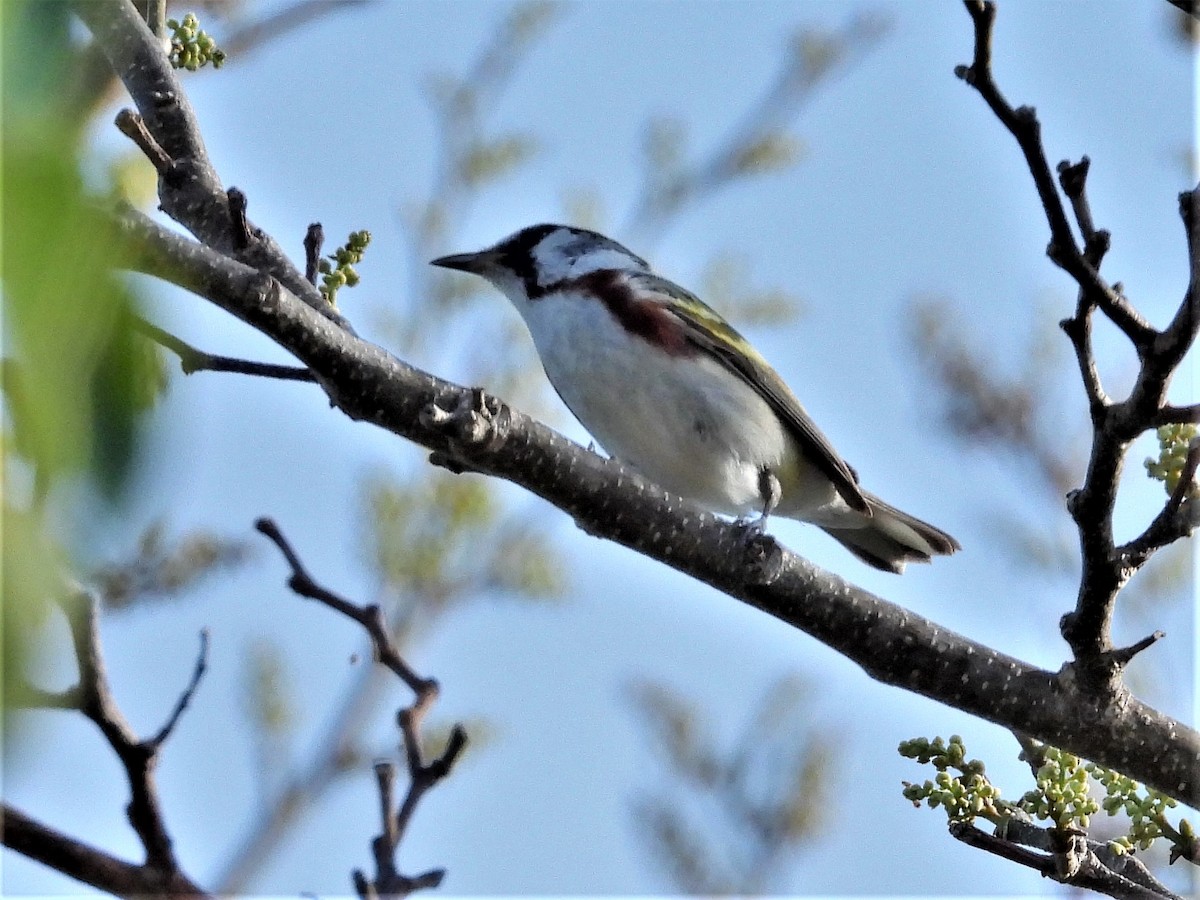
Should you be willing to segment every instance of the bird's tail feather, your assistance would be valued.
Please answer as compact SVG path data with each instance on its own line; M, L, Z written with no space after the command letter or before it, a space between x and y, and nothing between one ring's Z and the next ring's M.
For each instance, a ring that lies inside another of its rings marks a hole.
M864 492L872 513L871 519L863 519L863 526L851 528L824 527L824 530L864 562L877 568L900 574L908 562L929 562L934 555L949 555L962 548L958 542L947 533L888 504L873 495Z

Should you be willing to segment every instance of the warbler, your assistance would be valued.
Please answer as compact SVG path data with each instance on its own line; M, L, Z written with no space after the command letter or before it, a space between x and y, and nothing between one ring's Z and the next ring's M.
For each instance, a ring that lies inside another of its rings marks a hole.
M430 264L481 276L505 294L523 317L550 382L571 411L605 450L663 488L715 512L741 517L774 513L819 526L870 566L900 574L907 563L956 552L961 546L951 535L884 502L860 487L857 474L840 456L775 370L728 322L689 291L654 273L647 262L615 241L589 229L543 223L520 230L485 250L439 257Z

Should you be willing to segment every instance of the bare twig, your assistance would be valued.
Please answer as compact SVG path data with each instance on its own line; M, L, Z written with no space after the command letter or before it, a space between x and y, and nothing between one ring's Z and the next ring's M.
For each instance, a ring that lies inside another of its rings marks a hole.
M1130 441L1159 422L1166 403L1167 385L1200 329L1200 239L1197 235L1196 191L1180 195L1180 213L1186 229L1191 276L1186 295L1170 326L1161 333L1149 326L1116 285L1109 287L1096 271L1108 247L1108 234L1095 228L1085 191L1089 160L1059 166L1062 189L1070 200L1086 246L1080 251L1049 169L1034 109L1025 106L1014 110L995 85L991 69L991 44L996 5L982 0L964 0L975 29L975 56L971 66L959 66L955 72L977 91L1017 141L1035 183L1051 232L1050 258L1073 277L1080 289L1075 315L1061 324L1075 351L1094 426L1091 456L1084 485L1069 496L1068 508L1078 527L1082 552L1081 582L1075 610L1062 618L1061 629L1075 656L1074 673L1086 681L1091 689L1118 698L1124 690L1112 656L1111 620L1118 593L1137 569L1158 549L1190 532L1190 523L1176 514L1184 496L1175 497L1140 537L1121 549L1113 545L1112 518L1119 480ZM1132 342L1141 364L1134 390L1124 402L1113 402L1103 391L1093 353L1091 334L1092 309L1100 308Z
M198 371L228 372L293 381L315 382L315 375L308 368L261 363L206 353L185 342L179 338L143 319L134 317L133 327L150 339L176 354L179 358L182 371L189 375Z
M207 667L207 660L209 644L209 633L207 629L202 629L200 633L200 648L191 679L188 685L180 696L174 709L158 733L144 744L156 752L169 737L189 704L198 687Z
M955 73L975 89L1017 141L1032 175L1050 226L1051 240L1047 252L1051 259L1075 279L1092 303L1100 307L1140 350L1146 348L1154 336L1153 330L1128 302L1109 287L1079 249L1064 210L1042 145L1040 124L1032 107L1024 106L1014 109L1004 97L994 80L991 67L993 26L996 14L996 4L980 0L964 0L975 25L975 50L972 65L956 67Z
M129 109L123 108L118 113L115 120L116 127L134 142L152 164L160 176L165 176L172 170L173 160L152 136L141 116Z
M321 251L324 239L323 228L320 223L312 223L308 226L303 243L306 263L305 276L308 281L315 285L317 281Z
M272 519L260 518L255 527L276 544L293 570L288 584L296 593L322 603L359 623L370 635L378 661L399 676L415 695L414 704L398 712L398 721L403 737L403 746L410 776L409 789L397 812L393 814L394 792L394 766L388 762L377 763L375 767L380 798L383 831L372 843L377 875L371 881L359 869L352 873L352 880L360 897L402 897L422 888L437 887L444 876L444 869L431 870L415 877L400 875L395 864L395 854L418 804L424 794L446 776L466 745L466 733L460 725L455 725L441 757L425 765L422 758L420 727L423 717L438 695L437 681L417 676L402 658L384 622L382 612L377 605L358 606L322 587L312 579L295 551Z
M235 187L231 187L226 191L228 209L230 214L233 251L240 253L248 248L255 237L247 219L247 209L248 203L245 193Z
M193 676L163 728L152 739L139 740L117 706L108 682L99 638L97 601L80 588L63 607L69 623L79 671L78 685L58 696L64 709L68 699L76 701L78 710L97 725L124 768L131 793L126 815L145 849L146 859L142 866L123 863L87 845L41 826L14 810L5 809L5 844L99 887L115 883L136 884L137 888L118 891L123 894L167 894L190 895L203 893L180 869L160 807L154 776L158 755L195 691L204 672L207 652L207 635L202 633L201 648Z
M1073 164L1063 161L1058 165L1059 180L1064 193L1070 200L1077 224L1084 239L1084 255L1093 267L1099 267L1111 244L1111 236L1108 231L1095 228L1086 191L1086 180L1090 165L1090 159L1084 155L1078 163Z
M371 637L377 661L391 670L417 695L419 706L423 709L436 699L439 687L435 679L419 677L402 658L387 629L381 608L374 604L361 607L341 597L318 584L309 574L301 561L274 521L268 518L261 518L255 522L256 529L275 543L293 570L288 586L298 594L316 600L359 623Z
M127 723L117 706L108 683L99 642L97 607L94 599L80 591L72 605L65 608L70 625L80 672L81 711L98 726L124 767L132 794L127 814L147 853L147 865L165 873L175 873L179 869L160 808L153 776L159 745L140 741Z
M1110 656L1117 665L1123 667L1137 655L1165 637L1167 635L1162 630L1158 630L1129 646L1112 651Z

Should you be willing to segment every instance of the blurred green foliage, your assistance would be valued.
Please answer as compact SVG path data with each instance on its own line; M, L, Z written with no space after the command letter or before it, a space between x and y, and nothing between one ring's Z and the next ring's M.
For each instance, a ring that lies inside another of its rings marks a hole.
M165 522L155 521L143 532L134 551L127 559L103 566L91 573L89 579L99 590L104 606L109 609L124 609L149 600L173 599L208 575L220 569L227 569L241 564L250 552L247 542L200 530L192 531L174 539L168 537Z
M508 513L494 485L481 477L454 475L436 470L422 478L401 482L379 476L369 480L364 491L372 529L370 549L372 565L383 579L385 590L407 604L419 599L425 614L435 614L447 607L490 590L505 590L533 599L548 599L560 595L564 588L561 569L539 527L525 516Z
M120 501L136 458L140 412L156 397L163 381L158 355L136 344L127 325L137 306L129 289L109 271L114 237L86 191L81 171L85 122L74 115L68 101L72 81L83 69L69 34L69 4L28 1L2 4L2 68L4 123L2 138L2 233L4 454L4 665L7 685L16 683L32 624L40 620L50 596L60 591L70 569L65 536L52 522L72 521L71 515L52 515L58 488L89 485L110 502Z
M715 734L715 724L706 720L701 706L661 683L645 680L633 684L630 697L669 776L651 792L645 793L634 802L634 816L656 861L671 878L673 889L688 894L758 894L771 890L809 841L819 834L833 779L834 746L812 725L809 710L812 687L797 677L784 677L771 684L759 699L757 710L731 744Z

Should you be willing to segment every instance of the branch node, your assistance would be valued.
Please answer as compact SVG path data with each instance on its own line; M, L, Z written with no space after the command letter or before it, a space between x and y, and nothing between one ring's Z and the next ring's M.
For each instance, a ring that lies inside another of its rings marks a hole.
M1082 196L1085 190L1086 180L1090 167L1090 158L1084 155L1079 162L1073 164L1066 160L1060 161L1056 169L1060 177L1059 180L1064 192L1069 199L1074 200Z
M511 424L511 411L499 399L487 394L480 388L473 388L470 392L459 395L453 409L445 409L433 401L419 414L420 422L425 426L439 430L451 441L452 450L463 449L486 453L495 452L501 448L509 435Z
M232 242L234 250L240 252L245 250L249 247L255 236L247 218L247 210L248 202L245 193L236 187L230 187L226 193L231 223Z

